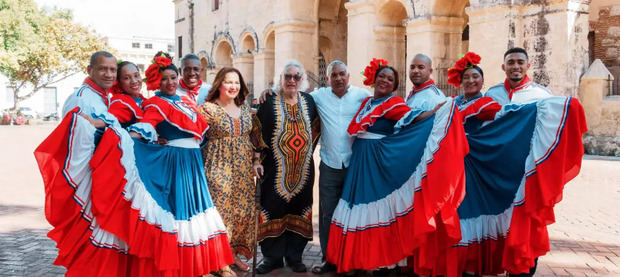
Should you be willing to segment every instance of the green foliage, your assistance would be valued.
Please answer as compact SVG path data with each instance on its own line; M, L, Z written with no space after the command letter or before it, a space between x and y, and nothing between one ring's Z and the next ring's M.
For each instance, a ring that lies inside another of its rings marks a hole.
M98 37L95 33L80 25L73 22L71 11L55 9L48 11L40 10L33 0L0 0L0 73L6 75L15 89L16 103L31 96L41 88L59 81L81 71L85 71L92 53L106 48L104 41ZM33 91L23 95L18 92L26 85L31 86Z

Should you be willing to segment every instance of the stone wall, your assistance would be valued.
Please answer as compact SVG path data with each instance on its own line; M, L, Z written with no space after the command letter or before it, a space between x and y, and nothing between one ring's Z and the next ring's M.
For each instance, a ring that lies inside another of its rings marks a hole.
M594 56L602 60L602 61L607 67L620 65L620 4L617 5L609 6L599 8L598 21L590 21L590 27L594 32Z
M588 131L584 137L584 146L587 154L591 154L620 156L620 124L620 96L606 96L608 84L607 80L609 72L601 60L597 59L592 64L581 79L579 90L579 98L584 108L585 113L588 126Z

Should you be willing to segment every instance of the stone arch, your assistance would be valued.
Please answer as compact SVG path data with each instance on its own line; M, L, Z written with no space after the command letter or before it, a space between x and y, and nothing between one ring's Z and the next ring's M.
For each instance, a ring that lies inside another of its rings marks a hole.
M433 16L461 17L466 16L465 11L465 7L469 5L469 0L430 0L429 7L429 13Z
M263 34L263 42L264 44L262 48L267 49L275 49L275 35L274 22L270 22L264 29Z
M214 35L214 38L212 42L211 55L213 57L215 57L214 52L216 48L222 41L226 41L230 46L232 51L232 54L237 54L238 50L234 41L232 37L228 31L224 31L226 32L218 32L218 33Z
M374 28L375 36L377 40L376 44L378 49L375 53L381 53L381 58L387 59L390 63L399 73L399 77L401 81L399 85L399 89L397 93L401 96L405 96L407 75L406 65L407 56L406 45L407 39L406 30L404 25L408 18L407 5L405 1L393 0L380 1L377 7L376 12L377 24Z
M206 81L207 77L207 72L206 68L208 67L208 62L206 58L207 57L202 57L201 59L200 57L200 62L203 69L201 72L200 77L200 78L202 81Z
M340 60L346 63L347 59L348 21L347 9L345 7L346 0L320 0L316 2L318 11L319 33L319 45L317 54L320 59L321 53L327 63L328 63L334 60Z
M253 51L258 51L258 37L256 33L252 27L248 26L241 32L240 39L239 38L241 50L242 52Z
M413 0L381 0L376 3L377 10L381 10L381 9L385 8L386 4L394 5L393 1L394 2L398 2L405 12L405 18L414 18L416 15L415 9L414 2Z
M233 65L232 60L232 55L234 54L233 45L226 39L221 39L216 42L215 47L214 59L216 68L229 67Z

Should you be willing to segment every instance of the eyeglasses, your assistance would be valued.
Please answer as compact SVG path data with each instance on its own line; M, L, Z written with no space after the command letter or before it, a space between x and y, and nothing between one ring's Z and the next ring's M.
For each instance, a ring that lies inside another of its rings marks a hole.
M287 81L294 79L296 81L300 81L302 77L301 75L297 74L294 75L290 74L284 74L284 79Z

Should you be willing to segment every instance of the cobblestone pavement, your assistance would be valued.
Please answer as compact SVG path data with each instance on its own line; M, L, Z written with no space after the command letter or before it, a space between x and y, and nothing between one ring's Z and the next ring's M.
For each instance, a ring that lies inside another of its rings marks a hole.
M620 213L618 209L620 205L620 159L616 159L588 156L584 159L580 175L567 185L564 192L564 199L555 208L557 222L549 227L551 242L551 252L540 258L537 276L620 276ZM44 219L43 209L44 195L41 179L32 154L33 150L53 128L52 124L31 126L0 126L0 191L0 277L9 276L63 276L64 268L51 265L56 254L55 243L45 236L50 227ZM304 254L304 263L309 267L320 263L321 256L318 241L318 227L316 223L318 209L315 201L314 213L315 217L315 238L308 245ZM269 276L314 276L310 273L296 274L286 268L273 271ZM252 275L240 272L239 276ZM315 185L315 200L317 194Z

